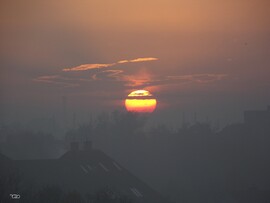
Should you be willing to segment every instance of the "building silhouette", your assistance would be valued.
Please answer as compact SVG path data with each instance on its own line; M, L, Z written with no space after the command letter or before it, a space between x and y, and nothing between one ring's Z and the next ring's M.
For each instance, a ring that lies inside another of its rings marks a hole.
M252 110L244 111L244 123L250 125L269 125L270 123L270 105L269 105L266 110Z
M108 156L100 150L92 149L92 143L89 141L85 141L81 147L79 142L72 142L70 146L70 150L57 159L25 160L8 160L5 157L0 160L5 165L7 161L12 162L22 176L22 183L23 187L27 188L27 184L30 182L35 185L35 189L41 189L48 185L55 185L67 192L76 190L84 196L94 194L103 189L108 188L114 196L126 196L133 200L134 203L155 203L164 202L161 195L131 173L117 162Z

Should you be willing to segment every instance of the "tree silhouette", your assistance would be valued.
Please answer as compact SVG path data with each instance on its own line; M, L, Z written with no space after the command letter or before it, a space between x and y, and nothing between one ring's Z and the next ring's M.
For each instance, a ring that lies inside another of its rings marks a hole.
M83 197L81 195L78 191L74 190L75 191L71 191L64 195L64 197L61 203L83 203L84 201Z
M60 187L59 187L55 185L48 185L46 186L38 192L37 196L39 202L42 203L50 203L48 202L60 203L63 196L63 192Z

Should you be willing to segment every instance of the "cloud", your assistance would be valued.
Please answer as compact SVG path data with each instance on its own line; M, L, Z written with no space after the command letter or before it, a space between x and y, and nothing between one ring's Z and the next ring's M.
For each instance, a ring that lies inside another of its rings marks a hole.
M211 73L197 74L182 75L170 76L153 76L149 74L145 73L141 73L137 75L131 74L133 75L127 74L122 70L107 70L94 74L92 78L96 80L111 81L120 81L124 83L124 86L136 88L143 88L149 86L158 86L175 84L186 83L196 83L205 84L218 81L223 79L229 75L225 74L215 74Z
M119 80L117 79L121 77L118 76L124 72L123 70L106 70L101 72L100 72L93 75L92 78L94 80L103 80L105 78L112 78L114 80Z
M117 62L118 64L129 63L131 61L129 60L121 60Z
M171 76L167 76L167 79L171 81L176 81L189 82L204 83L208 83L216 81L221 80L228 76L227 74L220 74L207 73L203 74L193 74L187 75Z
M122 60L117 62L118 64L129 63L144 62L153 61L158 60L158 58L150 57L146 58L138 58L130 60Z
M170 85L187 83L191 83L204 84L211 83L222 80L229 75L225 74L205 73L199 74L177 75L152 75L145 71L141 70L134 74L127 73L121 69L112 69L110 68L118 64L133 63L153 61L158 60L158 58L148 57L138 58L130 60L121 60L117 62L108 64L86 64L70 68L61 69L64 72L72 71L76 71L97 70L81 75L73 75L61 73L65 75L63 76L59 75L41 76L34 79L37 82L41 82L64 86L65 87L70 87L79 86L88 82L92 81L93 82L97 81L104 82L121 82L124 87L133 88L144 88L148 87Z
M105 64L85 64L78 66L70 68L65 68L61 70L65 72L70 71L83 71L95 69L105 68L117 65L118 64L130 63L145 62L158 60L158 58L150 57L147 57L143 58L138 58L130 60L121 60L115 63Z
M158 60L158 58L155 58L152 57L148 58L139 58L128 61L133 63L134 62L140 62L153 61Z
M111 64L85 64L78 66L70 68L65 68L61 70L65 72L70 71L84 71L94 69L104 68L109 67L115 65L115 63Z
M225 74L215 74L207 73L205 74L193 74L187 75L167 76L159 76L144 78L135 78L131 76L132 77L123 77L124 80L126 80L126 86L141 88L149 86L157 86L168 85L186 83L203 83L205 84L218 81L223 79L229 75Z
M73 79L57 75L49 75L47 76L40 76L34 79L33 80L33 81L38 82L46 83L50 84L59 85L65 87L74 87L79 86L79 84L74 82L79 80L77 79Z

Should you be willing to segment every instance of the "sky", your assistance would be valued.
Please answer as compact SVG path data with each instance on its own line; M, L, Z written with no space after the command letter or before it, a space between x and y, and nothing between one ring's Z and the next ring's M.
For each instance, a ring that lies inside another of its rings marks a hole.
M130 92L139 89L146 89L156 97L158 104L156 111L150 116L158 121L165 121L173 125L181 120L183 111L190 121L196 112L198 120L220 120L224 123L241 121L242 111L248 109L265 109L270 102L269 88L270 84L270 2L266 0L151 0L129 0L88 0L64 1L16 0L12 1L2 0L0 8L0 27L1 31L0 42L0 72L1 120L20 120L57 114L61 108L62 96L68 98L68 108L70 112L75 112L82 117L86 114L118 110L124 111L124 100Z

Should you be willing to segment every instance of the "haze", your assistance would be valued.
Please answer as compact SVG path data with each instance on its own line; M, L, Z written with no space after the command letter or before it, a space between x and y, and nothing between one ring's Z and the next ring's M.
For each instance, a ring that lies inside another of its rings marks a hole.
M153 120L172 123L181 118L184 111L190 120L195 112L200 120L220 121L225 124L241 120L242 110L249 109L264 108L269 102L270 52L269 1L264 0L216 1L209 0L199 1L175 0L125 1L121 0L111 1L100 0L84 1L1 1L1 119L6 122L53 115L62 107L62 96L68 97L69 113L75 112L82 121L88 113L94 114L104 111L124 110L124 98L133 90L144 88L150 91L157 97L159 104ZM151 61L117 64L109 69L71 72L64 72L63 69L75 67L85 64L111 64L120 61L151 57L159 60Z
M13 202L14 197L23 203L49 202L60 203L74 202L155 203L264 203L270 200L270 93L270 0L74 0L1 0L0 5L0 160L0 202Z

